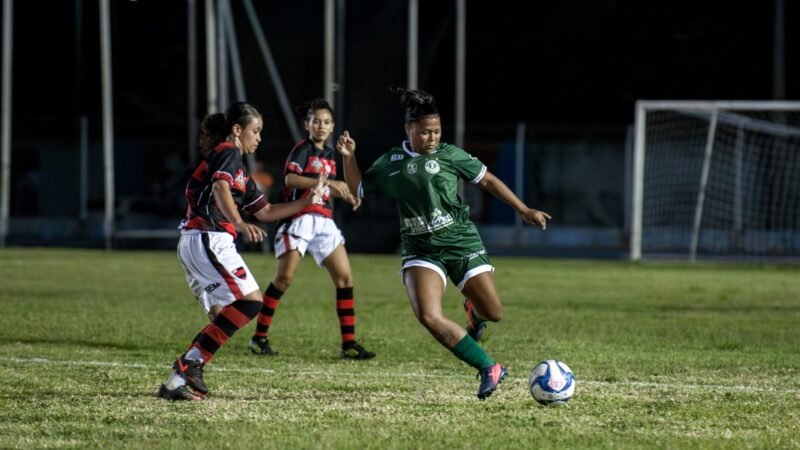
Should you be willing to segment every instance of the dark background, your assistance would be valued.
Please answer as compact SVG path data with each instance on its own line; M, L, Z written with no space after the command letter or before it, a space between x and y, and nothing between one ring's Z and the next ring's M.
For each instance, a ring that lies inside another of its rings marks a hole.
M530 154L526 158L525 201L549 212L563 225L624 228L624 153L636 99L773 99L773 1L696 1L574 0L558 2L528 1L488 2L467 0L466 147L506 181L512 172L509 154L518 122L526 123ZM81 115L88 121L90 151L89 208L92 216L102 215L101 86L98 3L94 1L60 1L14 2L14 28L11 217L75 219L80 209L78 171ZM187 4L178 0L111 0L116 197L119 228L174 228L184 211L182 192L189 166L189 124L187 74ZM349 129L359 142L359 159L363 168L403 138L403 111L389 87L406 85L407 2L353 0L345 2L345 72L337 112L337 130ZM292 105L323 95L323 0L295 0L287 2L253 1ZM436 95L443 118L444 140L453 142L455 85L455 1L420 1L419 87ZM280 169L293 142L241 2L231 0L248 100L261 110L265 118L263 141L257 156L281 184ZM796 2L785 2L785 99L798 99L800 50L797 26L800 10ZM392 206L379 197L360 213L338 212L345 230L396 220ZM197 110L190 115L198 122L206 112L203 0L197 0ZM514 218L510 211L479 198L472 214L480 223L508 223ZM99 234L89 217L72 230L87 243ZM609 194L588 207L583 200L589 191ZM574 169L581 163L590 169Z

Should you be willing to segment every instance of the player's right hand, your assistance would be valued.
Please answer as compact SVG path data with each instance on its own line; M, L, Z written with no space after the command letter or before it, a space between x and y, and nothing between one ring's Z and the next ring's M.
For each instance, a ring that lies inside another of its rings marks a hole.
M348 186L345 182L337 180L329 180L327 185L330 189L333 196L338 198L347 199L347 197L352 195Z
M259 225L251 224L243 221L240 225L236 226L237 233L242 237L245 243L256 243L261 242L266 238L266 233Z

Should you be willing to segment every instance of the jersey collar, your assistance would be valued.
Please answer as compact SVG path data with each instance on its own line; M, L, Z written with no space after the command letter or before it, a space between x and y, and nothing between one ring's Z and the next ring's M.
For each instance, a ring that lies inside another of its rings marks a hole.
M410 149L410 141L406 140L402 142L402 147L403 149L409 156L414 157L422 156L422 154L416 152ZM437 147L431 154L438 152L438 149L441 144L440 143Z

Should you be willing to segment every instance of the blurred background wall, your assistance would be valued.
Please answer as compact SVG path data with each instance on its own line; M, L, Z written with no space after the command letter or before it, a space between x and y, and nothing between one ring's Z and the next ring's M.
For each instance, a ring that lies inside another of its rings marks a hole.
M522 1L494 2L466 1L464 147L512 187L516 184L515 142L524 126L523 201L554 216L546 233L516 227L511 209L468 185L463 192L491 252L616 257L627 253L627 168L636 99L797 99L800 94L800 30L792 25L800 19L798 2L682 0L643 2L633 0L561 1ZM104 207L99 2L87 0L14 1L9 245L104 246ZM122 232L114 241L114 247L174 247L177 225L185 212L183 191L196 151L192 147L197 125L207 111L204 1L110 0L114 121L115 226L117 230L161 230L142 239ZM270 48L288 100L293 106L324 94L325 0L253 1L255 13L250 15L243 1L229 0L247 98L237 99L232 87L221 103L247 99L264 113L265 126L256 162L275 182L267 191L272 201L279 201L283 162L294 140L249 19L258 20ZM359 160L362 168L403 139L403 109L388 87L408 85L409 1L335 0L338 27L336 88L337 133L347 128L359 142ZM418 87L436 95L442 113L444 141L454 142L456 107L456 1L419 1ZM394 252L398 246L396 214L391 201L376 195L354 214L339 204L337 216L351 252ZM190 65L190 23L196 28L195 61ZM81 169L81 145L86 149L85 171ZM195 76L197 87L189 90L190 72Z

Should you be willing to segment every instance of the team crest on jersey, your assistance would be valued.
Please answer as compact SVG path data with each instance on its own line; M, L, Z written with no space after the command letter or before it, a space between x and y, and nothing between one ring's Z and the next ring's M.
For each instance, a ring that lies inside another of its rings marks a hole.
M417 167L415 163L412 162L407 165L407 172L410 174L415 174L417 171Z
M431 174L435 174L439 173L440 169L440 167L437 161L435 160L430 160L425 163L425 171Z
M233 186L234 188L239 190L244 191L246 185L247 177L245 177L244 171L241 169L236 172L236 175L233 182Z
M247 277L247 273L244 267L240 267L232 271L235 276L245 281Z
M315 159L311 161L311 165L315 172L319 172L324 166L324 165L321 160L317 159Z
M402 154L395 154L391 155L390 161L393 162L402 160L404 157L404 155Z

